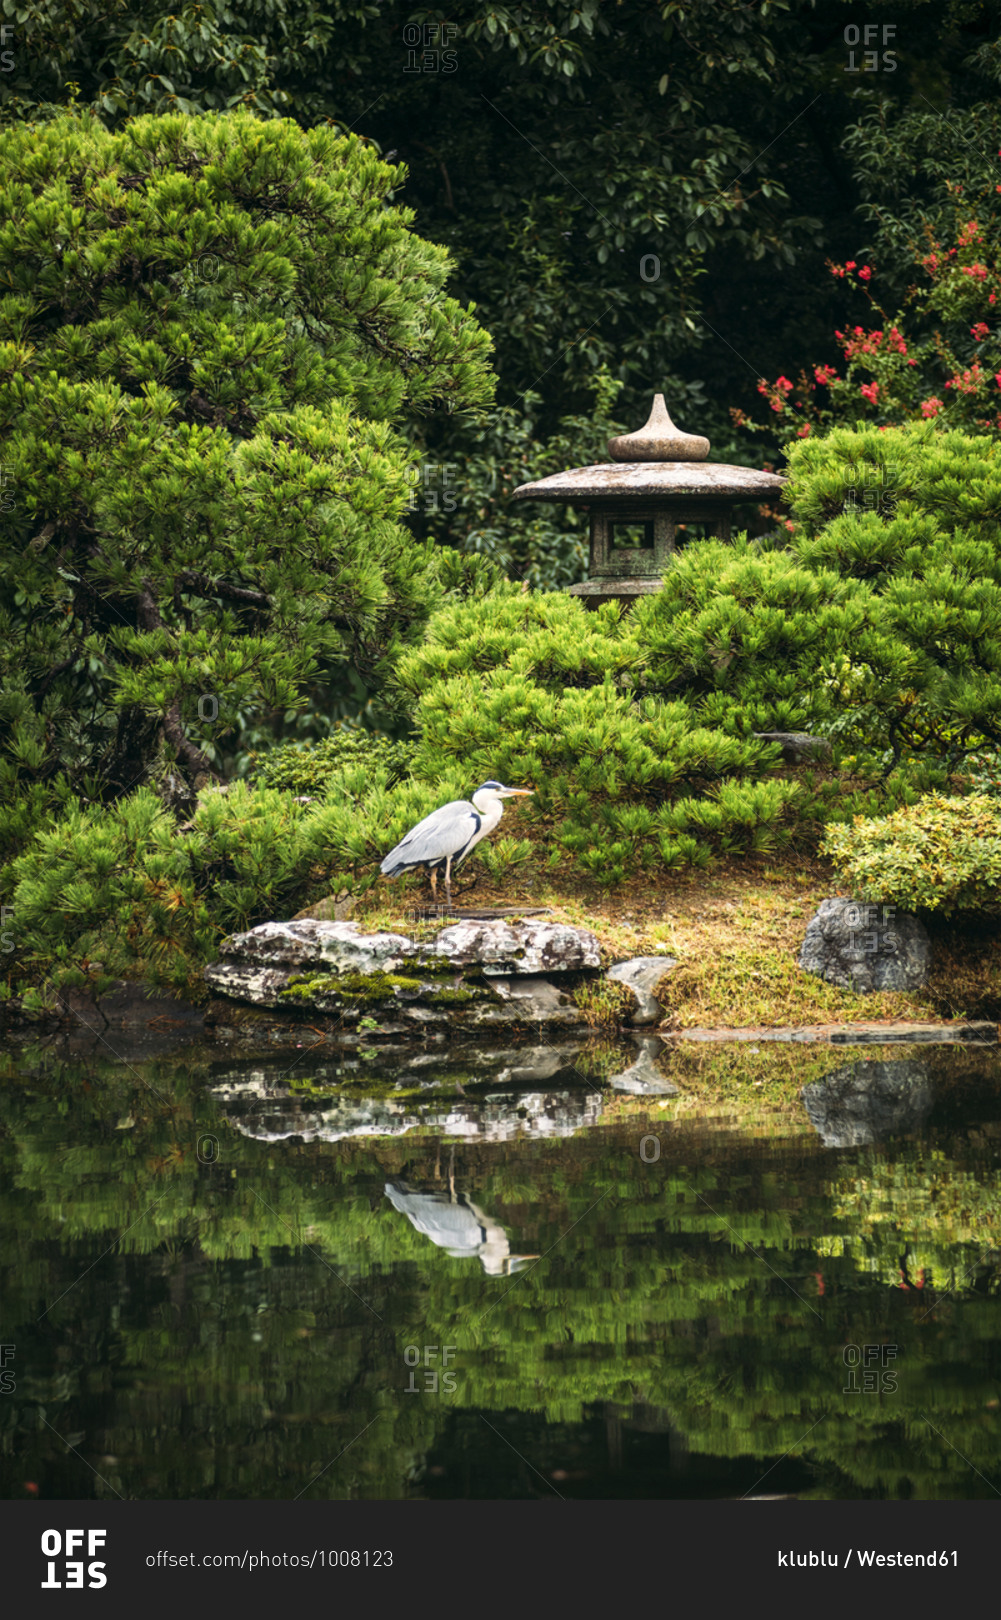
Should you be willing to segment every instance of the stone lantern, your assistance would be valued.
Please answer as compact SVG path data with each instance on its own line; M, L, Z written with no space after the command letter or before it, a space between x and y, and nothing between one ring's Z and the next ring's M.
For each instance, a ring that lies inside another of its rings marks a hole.
M707 461L709 440L682 432L673 424L662 395L657 394L647 424L638 431L610 439L608 446L613 461L562 472L516 488L514 499L545 500L583 506L590 514L590 579L568 589L594 607L611 598L628 604L638 596L657 592L674 554L690 539L712 536L730 539L732 507L777 497L786 480L777 474Z

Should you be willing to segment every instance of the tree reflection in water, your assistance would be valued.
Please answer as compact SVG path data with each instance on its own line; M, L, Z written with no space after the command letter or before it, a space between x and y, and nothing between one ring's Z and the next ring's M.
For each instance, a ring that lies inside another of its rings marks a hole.
M441 1128L408 1096L414 1122L403 1135L275 1133L264 1121L348 1103L342 1082L307 1078L259 1099L212 1095L210 1067L165 1061L143 1067L12 1059L2 1097L5 1340L16 1345L15 1389L1 1405L3 1492L17 1498L31 1480L44 1496L222 1497L519 1495L546 1489L512 1468L480 1412L564 1495L739 1495L757 1488L828 1496L978 1497L998 1488L999 1062L994 1052L930 1053L888 1055L880 1072L845 1078L844 1053L797 1057L807 1091L775 1104L738 1084L725 1108L708 1109L683 1073L678 1098L624 1097L583 1082L570 1066L514 1082L513 1094L548 1098L522 1117L505 1090L463 1088L464 1135ZM455 1392L408 1394L405 1347L454 1345ZM894 1347L895 1388L852 1390L846 1356L865 1345ZM726 1061L759 1077L773 1060L737 1054ZM660 1157L646 1163L638 1143L654 1133ZM494 1124L473 1133L477 1106Z

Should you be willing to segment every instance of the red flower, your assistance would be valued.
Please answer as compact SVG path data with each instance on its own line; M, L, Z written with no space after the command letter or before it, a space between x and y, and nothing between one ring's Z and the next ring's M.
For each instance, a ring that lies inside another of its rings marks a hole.
M921 403L921 411L924 418L932 418L936 416L943 407L943 400L933 396Z
M796 437L803 438L809 436L811 429L811 424L806 424L797 430Z
M988 273L986 267L978 263L971 266L966 266L962 267L962 273L972 278L980 280L986 280Z
M879 391L879 385L875 382L861 385L860 392L863 398L872 403L876 403Z
M867 281L871 278L872 272L871 268L868 266L863 266L858 270L859 279L863 281Z
M989 333L989 326L984 322L977 322L971 329L971 335L975 338L979 340L985 339Z
M846 261L844 268L847 272L856 269L856 261Z

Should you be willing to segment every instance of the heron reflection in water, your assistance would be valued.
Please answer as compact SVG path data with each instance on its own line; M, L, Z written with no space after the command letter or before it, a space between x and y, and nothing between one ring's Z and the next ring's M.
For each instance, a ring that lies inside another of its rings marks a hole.
M449 1174L449 1191L426 1191L402 1181L386 1182L385 1194L395 1209L406 1215L415 1229L455 1259L477 1257L488 1276L509 1276L538 1259L540 1255L512 1255L506 1229L464 1194L455 1192L454 1175Z

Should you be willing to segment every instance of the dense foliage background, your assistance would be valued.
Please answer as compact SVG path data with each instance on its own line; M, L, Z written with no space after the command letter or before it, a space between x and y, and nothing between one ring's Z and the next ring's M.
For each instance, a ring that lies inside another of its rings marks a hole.
M171 11L155 0L4 0L14 66L0 77L0 115L19 120L72 101L116 127L137 113L251 108L260 116L350 129L407 170L400 183L421 235L452 250L455 297L474 302L495 343L499 409L472 425L441 416L411 428L420 457L412 503L416 529L491 555L535 586L580 577L585 556L565 513L509 515L504 495L526 476L590 456L602 443L611 406L630 427L644 420L651 391L663 389L683 426L708 431L718 454L748 461L776 455L787 421L767 411L763 446L731 422L730 411L754 417L759 379L797 379L844 360L835 331L878 328L864 294L894 315L936 239L946 254L968 221L950 186L975 194L978 225L991 239L997 183L997 9L992 3L895 1L864 36L847 0L657 0L546 0L528 5L424 7L313 0L183 3ZM949 316L959 375L972 363L969 327L987 318L990 287L976 286ZM938 396L957 367L930 364L909 409ZM876 414L858 390L868 371L837 404L840 421ZM873 278L860 286L831 276L826 261L870 268ZM924 306L920 336L931 343L942 312ZM580 418L601 418L591 437Z
M2 642L3 895L14 902L28 975L140 971L188 984L223 931L371 880L380 851L432 805L498 773L539 786L518 833L482 856L502 873L538 859L607 882L788 842L816 850L827 824L975 782L962 771L1001 748L1001 488L995 460L1001 382L997 20L991 6L900 4L865 37L839 0L553 4L453 10L269 0L245 7L1 0L9 31L0 82L5 220L0 236L0 401L9 600ZM690 546L655 600L590 615L561 592L586 566L582 513L510 511L510 491L528 477L601 456L610 430L642 420L653 388L664 390L683 426L709 430L718 457L788 459L790 509L760 511L745 541ZM832 748L829 768L792 774L756 732L789 727L820 731ZM330 738L325 752L269 759L269 743ZM363 729L348 748L335 739L343 721Z

